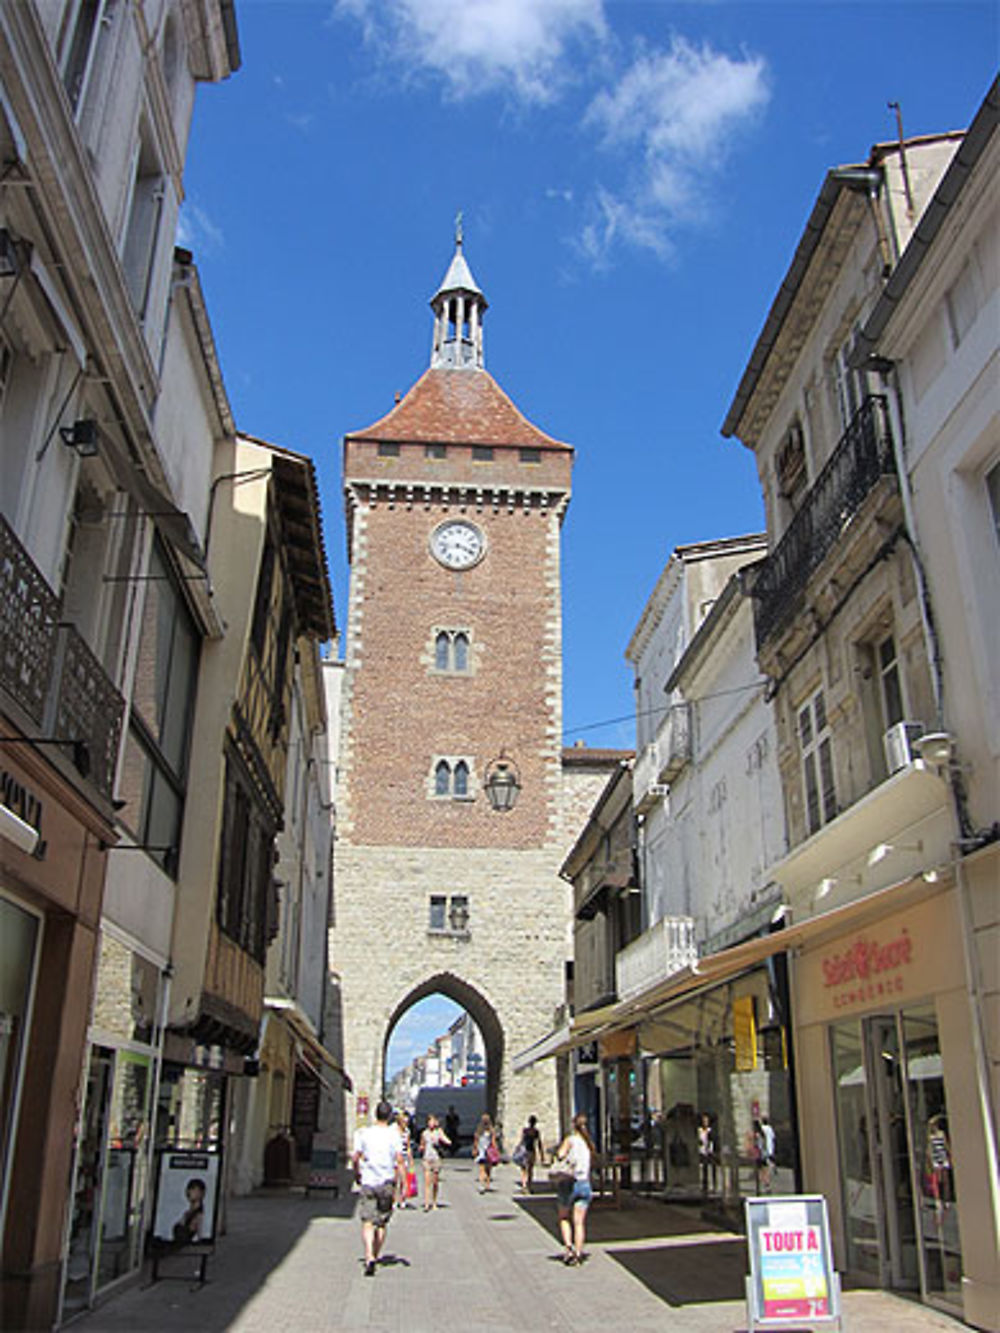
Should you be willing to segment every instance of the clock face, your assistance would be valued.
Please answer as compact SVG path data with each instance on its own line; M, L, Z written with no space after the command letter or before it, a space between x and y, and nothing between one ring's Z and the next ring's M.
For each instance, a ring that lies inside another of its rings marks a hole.
M439 525L431 534L430 545L433 556L446 568L460 570L469 568L477 563L485 555L486 542L484 533L473 523L463 520L449 520Z

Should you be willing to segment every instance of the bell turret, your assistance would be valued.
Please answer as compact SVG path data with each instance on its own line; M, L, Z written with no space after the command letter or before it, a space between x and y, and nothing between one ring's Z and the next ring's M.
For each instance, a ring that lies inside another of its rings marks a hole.
M458 214L456 225L456 249L445 277L430 303L435 315L431 364L431 368L455 368L484 369L483 337L483 315L488 306L487 300L475 281L463 253L462 215Z

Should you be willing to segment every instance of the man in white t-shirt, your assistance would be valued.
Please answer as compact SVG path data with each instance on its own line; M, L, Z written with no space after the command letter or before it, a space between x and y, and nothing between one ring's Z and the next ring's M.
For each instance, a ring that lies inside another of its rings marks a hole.
M392 1111L389 1103L383 1100L378 1103L375 1114L376 1123L355 1132L353 1159L354 1169L361 1188L360 1214L365 1256L365 1276L372 1277L385 1240L386 1230L392 1212L395 1181L403 1153L401 1137L395 1126L390 1124Z

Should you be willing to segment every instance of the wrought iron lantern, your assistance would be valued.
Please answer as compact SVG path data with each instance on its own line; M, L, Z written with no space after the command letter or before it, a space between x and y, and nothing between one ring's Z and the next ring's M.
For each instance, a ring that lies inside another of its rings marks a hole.
M483 785L492 809L498 812L507 812L513 809L521 789L520 775L515 763L501 751L500 755L488 764Z

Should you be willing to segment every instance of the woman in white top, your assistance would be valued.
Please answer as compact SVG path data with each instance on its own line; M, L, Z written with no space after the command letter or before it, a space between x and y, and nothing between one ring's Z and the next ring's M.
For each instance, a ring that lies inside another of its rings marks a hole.
M557 1186L559 1225L565 1248L563 1260L569 1267L583 1262L584 1254L586 1216L592 1197L590 1178L594 1145L589 1132L586 1114L579 1113L574 1117L570 1134L563 1140L556 1155L558 1164L567 1168L571 1174L570 1179L560 1180Z
M450 1146L451 1141L440 1127L436 1116L430 1114L420 1140L424 1171L424 1212L438 1208L438 1194L441 1164L440 1148Z

